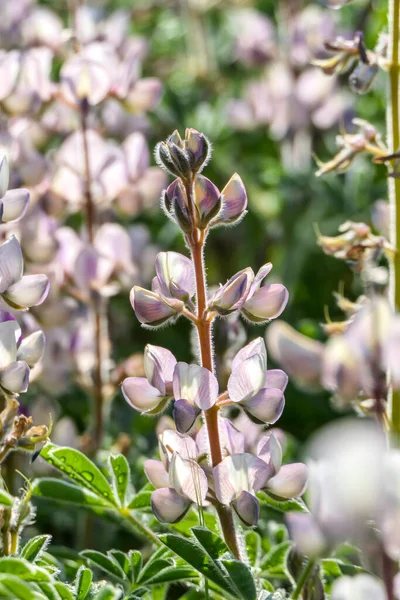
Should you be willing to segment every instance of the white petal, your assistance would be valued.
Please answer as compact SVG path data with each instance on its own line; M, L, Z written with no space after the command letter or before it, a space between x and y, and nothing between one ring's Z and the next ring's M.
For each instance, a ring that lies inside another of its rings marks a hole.
M39 305L45 300L49 291L49 280L47 276L43 274L39 274L35 275L28 275L24 276L14 284L9 287L4 295L5 300L15 307L22 308L27 308Z
M229 378L227 388L228 388L229 396L233 402L239 402L248 400L260 391L265 384L266 374L264 357L261 355L252 355L252 356L239 364L239 365L233 372Z
M22 361L16 361L4 368L0 373L0 385L6 390L13 393L21 393L27 390L29 383L29 375L30 371L28 365Z
M218 382L213 373L207 369L195 364L189 364L182 362L178 362L174 370L173 385L174 396L176 400L183 399L197 406L203 410L207 410L214 405L218 396Z
M42 331L36 331L24 339L21 343L18 349L17 356L18 360L22 360L26 362L31 368L42 358L45 348L45 337Z
M0 323L0 369L4 369L8 365L16 360L17 348L17 342L16 335L21 333L18 323L14 320L10 320Z
M20 245L16 237L13 236L0 246L0 294L5 292L9 287L11 285L20 280L23 274L23 257Z
M13 221L21 219L24 216L29 205L30 195L28 190L20 188L22 189L15 189L7 191L2 199L3 205L3 210L2 221L7 223Z
M202 505L206 497L208 489L208 484L206 475L196 461L189 459L183 459L179 454L175 452L172 457L169 468L169 484L181 495L189 499L197 504Z

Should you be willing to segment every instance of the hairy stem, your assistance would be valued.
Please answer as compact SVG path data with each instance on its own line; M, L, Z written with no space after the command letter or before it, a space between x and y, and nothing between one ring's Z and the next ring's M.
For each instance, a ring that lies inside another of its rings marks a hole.
M206 287L206 279L203 256L203 252L205 240L205 233L203 231L199 233L198 239L191 244L191 250L195 273L196 280L197 300L197 321L196 325L198 334L202 366L213 372L213 359L211 333L211 329L212 325L207 318L206 311L207 304ZM213 467L219 464L222 460L222 455L219 432L218 407L215 405L205 412L205 418L210 446L211 460ZM236 558L240 559L240 550L237 538L234 520L231 508L218 503L217 509L223 534L227 544Z
M309 577L310 576L315 565L315 561L309 558L303 569L299 577L296 587L291 596L291 600L296 600L299 598L302 591Z
M103 341L107 328L105 324L106 318L106 308L104 298L98 296L93 303L95 341L94 403L95 401L94 414L94 439L95 449L101 447L104 431L104 384L103 377L104 345ZM84 98L81 103L81 128L83 143L85 175L86 222L89 242L93 248L96 224L96 220L95 207L92 192L92 180L87 130L88 103Z
M389 154L397 151L400 146L400 102L399 93L400 75L399 52L400 30L400 0L389 0L389 46L388 50L389 66L389 99L387 113L387 126L388 148ZM388 186L391 216L391 242L394 248L398 249L400 238L400 179L389 177ZM390 293L392 305L396 310L400 310L400 253L396 251L391 270L391 278ZM389 417L392 423L392 433L398 444L400 436L400 391L393 391L389 400Z

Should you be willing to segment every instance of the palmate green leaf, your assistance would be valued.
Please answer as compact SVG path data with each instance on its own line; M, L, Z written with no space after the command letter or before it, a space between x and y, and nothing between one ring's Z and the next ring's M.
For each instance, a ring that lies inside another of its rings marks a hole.
M164 534L159 537L168 547L200 573L223 590L228 597L249 600L256 600L256 588L249 569L244 563L228 557L226 544L213 533L201 528L193 528L194 539L188 539L172 534Z
M3 489L0 489L0 505L9 507L13 505L14 500L13 496Z
M310 512L304 502L300 498L286 499L282 499L272 495L263 491L261 491L256 495L262 506L267 506L278 511L283 513L292 512Z
M117 506L117 501L114 496L112 488L104 475L97 466L82 453L72 448L66 447L60 447L50 443L45 445L40 454L48 463L56 468L73 481L77 485L87 489L97 496L103 498L110 504Z
M104 554L100 552L93 550L86 550L81 552L81 555L95 566L104 571L111 577L115 578L122 583L127 580L127 576L120 565L119 562L114 559L110 553Z
M158 585L168 583L172 583L182 581L190 582L189 581L195 582L198 581L199 577L198 573L194 569L187 565L185 566L179 566L173 565L162 569L156 573L151 577L145 580L144 583L149 586L152 585Z
M173 559L167 559L159 558L161 559L153 560L149 561L144 567L140 573L136 583L140 584L145 584L163 569L168 568L174 565Z
M51 582L51 577L46 570L21 558L11 557L5 557L0 559L0 575L5 573L17 576L26 581L37 582L42 581L47 582Z
M88 490L66 481L60 479L50 478L42 478L33 482L32 489L32 493L36 496L59 502L69 503L93 509L106 510L114 510L114 505L104 498Z
M110 469L112 481L112 485L114 489L114 496L119 499L121 507L124 507L127 503L127 494L131 479L131 474L129 465L127 459L122 454L115 456L110 455L109 459L110 461Z
M2 598L8 598L11 600L46 600L45 596L42 592L32 589L32 587L15 575L0 573L0 593Z
M119 564L127 579L133 582L133 577L131 564L130 557L126 554L118 550L112 549L114 550L110 550L108 554L113 561Z
M78 569L75 581L75 587L74 585L75 590L76 600L85 600L88 595L90 590L93 577L92 571L88 568L83 566Z
M291 547L291 541L285 541L272 548L269 553L265 556L260 565L261 571L262 569L261 577L270 578L276 577L281 578L288 578L287 562Z
M39 559L41 555L45 550L49 544L51 540L51 535L39 535L29 540L22 549L20 553L20 557L25 559L31 562L34 562Z
M130 551L129 555L131 564L131 569L133 581L135 583L137 582L139 575L140 572L142 568L142 556L140 552L138 551Z
M123 600L140 600L149 593L149 589L143 587L137 589L132 593L127 596L125 596ZM152 600L154 595L151 591L152 597L151 595Z
M134 497L130 502L128 508L134 510L138 510L152 512L151 507L151 501L152 491L142 490L136 495Z

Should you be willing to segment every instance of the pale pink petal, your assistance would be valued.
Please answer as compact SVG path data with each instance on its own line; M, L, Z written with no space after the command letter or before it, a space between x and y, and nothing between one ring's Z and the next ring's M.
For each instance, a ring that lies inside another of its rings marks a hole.
M286 521L291 539L293 539L295 543L296 549L300 554L313 557L321 555L325 548L326 544L323 533L312 515L308 513L295 512L287 514Z
M193 296L196 290L194 271L192 261L187 257L175 252L161 252L157 255L155 266L158 280L162 294L166 296L172 296L176 298L184 300Z
M302 463L292 463L281 467L277 474L268 481L267 485L267 489L277 496L285 498L294 498L302 495L306 489L308 478L308 468Z
M263 388L255 395L247 401L242 401L242 404L246 411L262 423L273 424L279 419L282 414L284 408L285 402L284 396L281 390L274 388Z
M48 294L50 286L49 280L47 276L43 274L39 274L35 275L28 275L24 276L18 281L9 287L3 296L7 303L16 308L27 308L39 305L45 300Z
M144 367L146 376L151 385L159 390L161 394L166 394L166 385L172 382L174 370L177 362L173 354L168 350L161 347L148 344L145 349L144 358Z
M177 311L175 310L157 294L135 285L130 294L130 299L137 318L141 323L158 325L163 323L177 314Z
M128 174L131 181L137 181L144 173L149 166L150 162L150 155L146 139L143 134L139 132L135 132L127 137L124 142L123 145Z
M9 392L14 393L22 393L27 391L29 383L29 376L30 370L27 364L22 361L15 361L0 371L0 385Z
M262 389L265 383L266 374L264 357L261 355L252 355L252 356L239 364L239 366L234 370L229 379L227 387L230 399L234 402L240 402L248 400L256 394Z
M173 383L173 392L176 400L184 399L203 410L207 410L216 403L218 395L218 382L215 376L212 372L205 368L195 364L189 365L183 362L178 362L174 370Z
M18 349L17 354L18 359L26 362L31 369L42 357L44 353L45 347L45 337L42 331L37 331L23 339Z
M157 460L149 459L144 462L144 471L148 479L152 485L156 488L163 488L168 487L169 481L168 474L162 462Z
M220 216L220 220L225 223L230 223L234 222L242 216L247 206L247 194L243 182L238 174L235 173L221 192L223 200L222 208Z
M129 377L124 380L122 384L122 391L126 401L135 409L141 412L150 412L154 411L162 404L164 399L160 394L159 390L151 386L147 380L148 379L137 377Z
M2 221L7 223L21 219L25 214L29 205L30 195L28 190L21 188L7 191L2 199L3 209Z
M288 382L288 378L287 374L283 371L279 369L274 369L272 370L267 370L266 377L266 381L265 385L269 388L275 388L280 389L283 393L285 390Z
M287 289L281 284L271 284L263 287L256 291L252 297L246 301L242 310L244 315L251 321L256 322L262 322L276 318L283 312L287 304L289 296Z
M271 469L271 474L277 473L281 467L282 461L282 448L280 443L273 433L267 433L261 437L258 443L257 449L257 453L258 457L265 461L269 465Z
M16 237L11 235L10 239L3 243L0 247L0 294L5 292L11 285L20 280L23 274L23 257L20 245Z
M154 491L151 497L151 504L153 512L159 521L165 523L174 523L180 520L186 513L190 506L191 502L185 498L181 496L173 489L165 487L167 488L161 488Z
M213 470L215 492L218 499L222 504L229 504L233 499L237 498L242 491L247 491L254 495L265 486L270 474L270 468L263 460L248 453L234 454L223 459Z

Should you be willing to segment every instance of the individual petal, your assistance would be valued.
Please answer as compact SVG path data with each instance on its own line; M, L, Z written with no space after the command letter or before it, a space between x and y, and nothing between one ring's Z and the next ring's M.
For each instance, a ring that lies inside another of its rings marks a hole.
M198 175L195 180L194 193L195 204L197 209L200 227L205 226L210 222L210 220L217 216L221 207L221 197L220 192L216 186L207 178L202 175Z
M208 162L211 152L211 145L205 135L192 128L187 128L185 134L185 141L186 149L191 167L193 171L200 171Z
M262 266L257 273L254 278L249 294L249 298L251 298L254 294L260 287L262 282L267 276L272 269L273 265L269 262Z
M240 363L238 367L233 371L228 381L227 387L230 399L234 402L242 402L250 399L262 389L265 383L266 372L265 371L264 357L261 355L252 355L247 359Z
M276 474L281 467L282 461L282 449L281 445L279 441L273 433L267 433L260 438L257 447L257 456L266 462L270 467L272 475Z
M48 295L50 284L48 277L43 274L38 274L34 275L25 275L18 281L9 287L3 296L7 303L13 307L19 309L28 308L42 304Z
M354 577L344 576L339 578L333 583L331 595L331 600L387 600L385 589L382 583L374 577L368 574L359 574Z
M274 388L263 388L255 395L248 400L240 402L244 408L244 409L259 421L263 423L273 424L279 419L282 414L284 408L285 402L284 396L281 390Z
M180 495L185 497L199 505L204 503L208 490L208 483L207 478L204 472L197 462L191 459L184 459L176 451L172 456L169 468L169 478L170 486L176 490Z
M6 321L0 322L0 370L4 368L16 360L17 350L17 335L20 334L20 329L18 323L14 320L8 320Z
M240 310L247 298L251 283L254 276L252 269L248 268L241 271L228 280L228 281L225 285L220 287L211 298L209 308L217 312L222 316L225 316L237 310Z
M279 369L274 369L272 370L267 370L266 377L266 381L265 385L269 388L275 388L280 389L283 393L285 390L288 382L288 378L287 374L283 371Z
M130 296L130 300L136 316L141 323L146 325L157 326L166 322L183 309L183 303L179 303L179 301L175 301L173 306L158 294L145 289L138 286L134 286L131 291Z
M241 218L245 213L247 205L247 194L242 180L239 175L235 173L221 192L222 198L222 209L218 221L225 224L233 223Z
M9 181L9 168L8 161L6 155L3 155L0 161L0 198L2 199L5 195L8 189Z
M264 341L260 336L252 341L244 347L237 353L233 359L232 364L232 371L236 370L239 365L247 359L254 355L262 356L265 370L267 366L267 355Z
M183 435L176 431L171 429L165 429L159 437L160 454L164 464L168 465L174 453L177 452L182 458L193 459L195 460L197 456L197 452L196 443L193 438L187 435Z
M273 494L283 498L294 498L302 495L306 489L308 477L308 468L302 463L293 463L282 466L276 475L271 478L268 482L266 488L273 493Z
M45 337L43 331L36 331L27 337L23 339L18 349L17 354L17 359L24 361L32 368L42 357L44 353L45 347Z
M129 110L136 112L145 112L153 109L159 102L162 92L162 84L157 78L146 77L138 80L130 91L126 100L126 104Z
M166 403L166 399L160 395L159 390L150 385L147 379L138 377L129 377L124 380L122 384L122 391L126 401L136 410L151 414L155 414L163 409Z
M146 138L141 132L135 132L127 137L123 143L123 147L125 158L128 175L131 181L137 181L143 175L150 164L150 155Z
M3 213L1 221L5 223L16 221L22 218L25 214L29 205L30 197L29 190L22 188L7 191L2 199L3 207Z
M184 517L190 506L191 502L177 493L174 489L165 487L154 491L151 497L151 505L154 514L159 521L163 523L175 523Z
M200 409L196 407L185 399L181 399L174 402L173 417L176 427L179 432L183 434L188 432L193 426L197 417L198 417L200 413Z
M10 286L20 280L23 274L23 257L21 248L16 236L12 236L0 246L0 294L4 293Z
M29 376L30 370L27 364L23 361L17 361L8 365L8 366L1 370L0 375L0 384L2 388L11 393L22 393L27 391L29 384Z
M295 381L299 386L308 390L317 390L321 388L321 382L322 360L324 349L324 345L320 342L309 338L300 334L289 325L282 321L276 321L269 326L267 330L266 336L268 348L274 358Z
M297 552L303 555L309 556L314 558L320 556L324 551L326 544L324 536L314 517L309 513L293 512L286 515L286 521L291 539L293 539L295 543Z
M166 395L166 390L167 384L171 384L175 367L177 363L176 359L170 351L161 347L148 344L145 349L144 356L144 368L146 376L150 384L159 390L162 395Z
M287 304L289 296L288 291L282 284L271 284L263 287L256 291L252 297L246 301L242 310L244 316L252 322L261 323L271 319L277 318L283 311Z
M270 474L270 470L267 464L262 460L248 453L234 454L223 459L213 470L214 483L216 496L222 504L230 504L230 502L239 496L242 491L247 491L254 495L265 486Z
M144 471L146 475L151 484L156 488L163 488L168 487L169 481L168 474L162 462L157 460L149 459L144 462Z
M256 497L250 493L246 491L242 491L236 499L232 501L232 506L239 517L243 521L245 525L252 526L256 526L258 522L260 509L259 503Z
M155 264L157 276L162 294L166 296L171 296L181 300L185 300L193 296L196 290L194 270L192 261L187 257L175 252L161 252L157 255Z
M174 370L173 383L173 392L176 400L184 399L203 410L207 410L216 403L218 395L218 382L215 376L212 372L205 368L195 364L189 364L182 362L178 362Z

